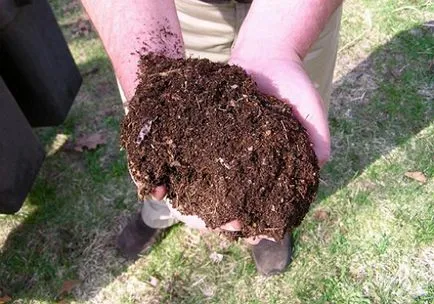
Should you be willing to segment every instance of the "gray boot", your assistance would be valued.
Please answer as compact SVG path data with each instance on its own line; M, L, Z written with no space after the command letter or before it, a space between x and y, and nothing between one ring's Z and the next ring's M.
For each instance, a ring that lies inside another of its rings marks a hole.
M287 234L284 239L278 242L274 242L266 239L261 240L257 245L253 245L252 248L253 257L256 265L256 267L259 273L265 276L277 275L285 271L285 270L292 260L292 247L293 247L291 234Z
M133 259L137 258L139 253L148 249L156 242L159 236L160 236L164 229L158 229L152 228L148 226L144 223L140 213L136 213L127 225L123 230L119 236L117 240L117 246L119 250L126 258Z

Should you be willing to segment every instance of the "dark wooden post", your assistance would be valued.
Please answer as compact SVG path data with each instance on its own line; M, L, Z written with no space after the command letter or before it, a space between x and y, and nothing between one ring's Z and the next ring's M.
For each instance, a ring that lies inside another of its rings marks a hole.
M0 213L14 213L20 209L36 177L45 155L43 149L32 131L31 126L49 126L61 124L64 120L80 87L82 79L72 57L62 33L46 0L0 0Z
M8 19L11 15L15 15L13 19L0 30L0 74L12 94L32 126L44 126L57 125L63 122L80 87L82 79L76 66L63 36L49 5L46 0L35 0L31 1L17 0L0 0L0 4L9 7ZM0 8L0 21L7 10ZM18 3L23 6L13 8L13 3Z
M31 128L2 79L0 77L0 213L13 213L19 210L35 179L44 158L45 152L34 135Z

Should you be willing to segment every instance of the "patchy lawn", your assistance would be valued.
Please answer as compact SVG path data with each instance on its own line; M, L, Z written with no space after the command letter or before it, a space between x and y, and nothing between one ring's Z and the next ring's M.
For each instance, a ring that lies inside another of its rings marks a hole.
M284 275L268 278L258 276L247 248L241 244L231 244L215 235L203 235L182 226L174 227L150 253L131 263L117 255L114 245L115 238L125 224L129 214L139 208L135 191L129 177L124 153L119 150L118 125L123 113L111 67L96 35L76 1L50 0L84 78L83 87L64 125L54 128L44 128L36 131L49 152L39 177L22 210L14 216L0 215L0 304L7 294L12 298L11 303L84 303L434 303L434 297L434 57L434 24L434 5L432 1L412 0L350 0L346 2L342 26L342 35L334 86L333 101L329 117L333 139L333 158L323 171L321 188L316 204L296 233L296 250L292 266ZM70 143L60 149L65 140L74 141L99 133L97 148L78 153Z

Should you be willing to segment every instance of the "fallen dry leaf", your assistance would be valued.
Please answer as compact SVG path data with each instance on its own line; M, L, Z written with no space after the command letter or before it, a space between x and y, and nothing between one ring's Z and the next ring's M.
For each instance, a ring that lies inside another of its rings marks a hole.
M76 280L66 280L68 281L64 281L62 286L60 290L56 299L58 303L63 303L61 302L65 299L63 298L72 292L71 291L81 283L80 281Z
M0 304L5 304L12 300L12 298L7 295L3 295L5 296L1 296L0 299Z
M418 171L409 171L404 174L404 175L409 178L417 181L421 183L426 183L427 179L425 175L422 172Z
M94 150L100 145L102 145L106 143L106 137L103 133L99 132L91 134L89 134L78 137L75 141L74 143L70 142L63 147L67 150L73 150L79 152L83 152L85 149L90 150Z
M326 211L322 209L318 209L320 210L316 210L313 215L314 219L318 221L323 221L328 219L329 215L330 214Z
M67 280L66 282L65 280L60 291L60 294L67 294L71 292L73 288L74 288L80 284L80 281L76 280Z

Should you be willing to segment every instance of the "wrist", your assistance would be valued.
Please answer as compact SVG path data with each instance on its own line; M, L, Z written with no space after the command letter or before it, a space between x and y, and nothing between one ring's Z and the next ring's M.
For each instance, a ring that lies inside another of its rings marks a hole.
M111 61L117 77L128 100L132 98L135 92L140 53L149 52L154 52L173 57L182 57L184 52L180 27L173 0L140 0L106 1L81 0L101 39L105 49Z
M277 45L273 46L269 44L265 45L264 44L260 45L257 41L253 40L247 40L241 41L243 42L238 41L233 48L231 53L231 57L230 61L242 62L247 64L251 64L252 62L256 62L264 64L271 61L284 62L302 62L302 58L297 50L297 48L293 46L288 46L282 47Z
M237 50L239 45L243 50L247 49L254 50L273 57L281 58L285 58L289 52L294 51L302 61L312 45L325 27L329 19L333 13L344 0L275 0L271 5L269 0L255 0L252 5L246 18L239 32L234 49Z
M280 78L284 76L286 69L292 67L292 69L303 69L303 64L301 59L297 53L293 50L281 55L271 52L267 53L259 52L252 52L250 48L246 48L246 52L241 51L241 47L239 51L233 52L229 61L229 64L238 66L245 70L257 83L262 89L265 89L262 84L270 82L265 78L276 77ZM265 92L269 92L269 89L266 89Z

